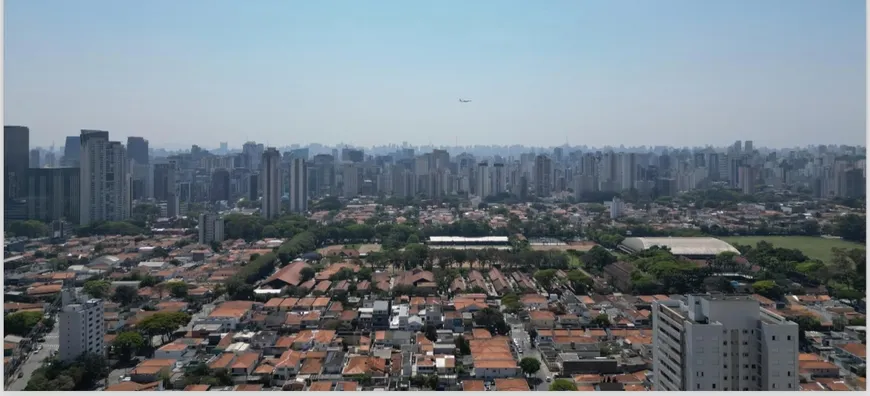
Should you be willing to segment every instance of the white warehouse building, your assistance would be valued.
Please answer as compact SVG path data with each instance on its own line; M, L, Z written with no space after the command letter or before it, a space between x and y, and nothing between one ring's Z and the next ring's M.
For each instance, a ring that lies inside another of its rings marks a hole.
M655 391L799 391L798 365L799 347L797 324L760 307L759 302L748 296L732 295L690 295L678 300L666 300L653 302L653 366Z

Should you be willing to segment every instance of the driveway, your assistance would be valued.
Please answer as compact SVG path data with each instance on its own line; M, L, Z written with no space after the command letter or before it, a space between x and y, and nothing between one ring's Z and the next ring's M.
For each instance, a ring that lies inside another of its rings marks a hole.
M60 324L57 322L51 332L45 336L45 342L36 344L42 346L41 350L29 353L23 365L21 365L17 371L11 374L16 377L6 390L11 391L23 391L33 372L42 366L42 362L51 355L53 351L59 350L59 328ZM24 372L22 378L17 378L18 372Z

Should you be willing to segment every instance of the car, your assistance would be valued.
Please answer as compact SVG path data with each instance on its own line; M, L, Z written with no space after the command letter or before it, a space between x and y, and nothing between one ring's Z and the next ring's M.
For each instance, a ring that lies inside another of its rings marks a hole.
M517 352L520 354L524 353L523 352L523 349L522 348L518 348Z
M41 337L36 340L39 342L44 342L46 341L45 337Z
M17 376L17 378L22 378L24 374L24 372L22 371L20 371Z
M552 381L552 377L548 375L546 378L546 380L547 382L551 382Z

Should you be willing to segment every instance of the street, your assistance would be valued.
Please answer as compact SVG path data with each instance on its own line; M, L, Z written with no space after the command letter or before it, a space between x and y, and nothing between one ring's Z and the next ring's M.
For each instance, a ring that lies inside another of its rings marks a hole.
M534 375L541 381L531 390L538 391L548 391L550 383L547 382L547 377L552 375L540 353L537 349L534 349L527 351L524 350L524 357L532 357L536 359L541 363L539 371Z
M26 358L24 364L20 366L18 370L12 374L15 378L6 390L13 391L22 391L26 386L33 372L41 366L43 361L51 355L53 351L59 350L59 324L56 324L50 333L45 336L45 342L37 345L42 345L42 349L38 351L32 351ZM23 371L23 377L17 378L18 373Z

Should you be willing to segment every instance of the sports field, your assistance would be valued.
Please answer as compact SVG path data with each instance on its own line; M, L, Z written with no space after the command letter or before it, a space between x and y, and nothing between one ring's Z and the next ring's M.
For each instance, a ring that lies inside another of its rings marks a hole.
M798 236L739 236L735 237L725 237L719 238L725 241L732 244L750 245L755 246L757 242L764 240L776 247L790 249L797 249L801 251L810 258L819 259L825 262L829 262L831 257L831 249L835 247L848 249L855 248L864 248L864 245L852 242L845 241L838 239L830 239L818 237Z

